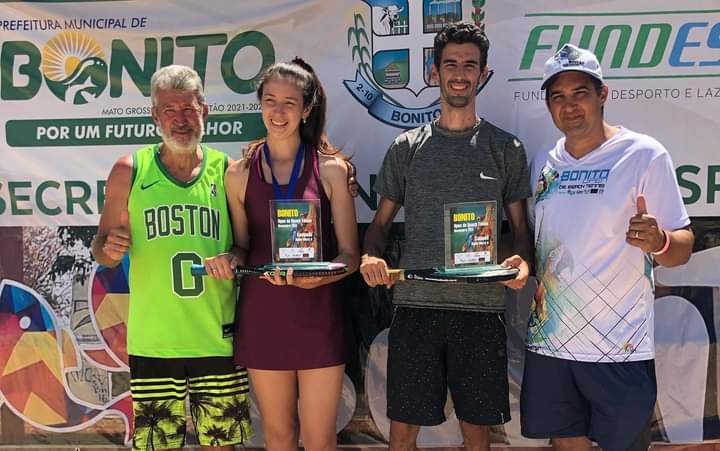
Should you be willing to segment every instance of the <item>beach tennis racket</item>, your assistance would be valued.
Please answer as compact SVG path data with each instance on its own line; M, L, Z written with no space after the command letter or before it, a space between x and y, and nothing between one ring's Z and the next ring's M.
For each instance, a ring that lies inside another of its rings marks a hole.
M392 269L388 270L391 280L395 281L414 280L439 283L488 283L505 281L514 279L518 272L518 268L505 268L498 265L493 265L489 267L455 268L438 268L416 269Z
M254 276L261 276L266 275L273 278L275 274L279 269L281 277L285 277L288 269L293 268L293 277L318 277L338 275L347 272L347 267L344 263L328 262L300 262L296 263L291 263L275 264L269 263L264 265L250 266L237 266L234 273L239 276L247 275ZM192 264L191 269L191 275L207 275L207 271L204 265Z

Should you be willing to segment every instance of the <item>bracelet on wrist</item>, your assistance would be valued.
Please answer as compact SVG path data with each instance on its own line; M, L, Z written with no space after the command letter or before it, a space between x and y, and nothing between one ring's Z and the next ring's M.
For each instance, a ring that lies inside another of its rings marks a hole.
M670 244L670 235L667 231L663 229L662 232L663 232L664 242L663 246L657 251L651 252L652 255L655 256L661 255L667 252L669 248Z

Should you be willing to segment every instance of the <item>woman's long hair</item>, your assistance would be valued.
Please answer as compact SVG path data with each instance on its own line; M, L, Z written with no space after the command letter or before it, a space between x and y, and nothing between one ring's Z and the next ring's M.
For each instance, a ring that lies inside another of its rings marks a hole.
M278 78L294 82L301 89L303 100L303 109L310 107L310 112L306 120L301 122L299 129L301 142L311 145L318 151L324 154L340 156L339 151L330 144L324 131L326 118L327 100L324 90L313 68L301 58L297 57L290 62L275 63L267 68L261 77L257 89L258 100L262 99L264 85L270 80Z

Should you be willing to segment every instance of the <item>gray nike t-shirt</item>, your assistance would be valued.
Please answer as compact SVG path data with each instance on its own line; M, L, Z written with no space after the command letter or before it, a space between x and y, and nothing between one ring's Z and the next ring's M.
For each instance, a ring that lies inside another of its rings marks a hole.
M526 155L522 144L514 136L483 120L471 129L463 132L453 132L442 129L434 122L403 133L391 145L385 157L374 188L382 196L403 206L405 210L405 241L402 245L400 264L402 268L426 268L444 265L444 237L443 222L444 204L496 200L498 213L508 204L531 196ZM503 311L505 307L505 287L499 284L440 284L410 280L395 285L394 300L395 305L475 311ZM501 230L498 222L494 230Z

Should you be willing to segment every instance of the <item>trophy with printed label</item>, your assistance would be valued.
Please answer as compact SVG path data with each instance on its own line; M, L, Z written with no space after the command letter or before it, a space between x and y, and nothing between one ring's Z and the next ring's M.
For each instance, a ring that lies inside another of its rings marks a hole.
M445 204L444 211L445 266L432 268L394 269L389 270L390 279L395 281L410 280L439 283L485 283L498 282L514 279L519 271L515 268L507 268L497 264L497 209L495 200L494 201L474 202Z
M478 266L496 265L497 261L497 210L495 201L486 201L482 202L473 202L448 204L444 206L445 268L464 268Z
M303 262L315 262L322 261L321 229L320 212L320 201L316 199L310 200L270 200L272 251L272 264L279 264Z
M338 275L347 272L347 265L343 263L322 261L322 257L320 201L316 199L304 200L270 200L270 215L272 262L258 265L239 265L235 267L236 276L265 276L274 277L277 273L282 277L286 276L288 271L292 269L294 277L320 277ZM208 274L205 266L199 264L191 266L191 274L200 276Z
M410 279L442 283L451 282L482 283L496 282L513 279L519 271L515 268L506 268L497 264L497 207L495 201L472 202L445 204L444 210L445 266L441 268L434 268L410 270L399 270L398 280Z

